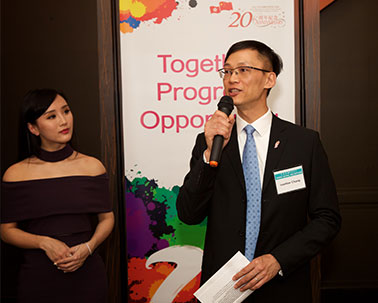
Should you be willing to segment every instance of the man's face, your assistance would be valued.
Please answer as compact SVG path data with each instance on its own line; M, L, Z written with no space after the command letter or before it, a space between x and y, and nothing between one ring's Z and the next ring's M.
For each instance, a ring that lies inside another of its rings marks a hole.
M224 77L223 82L226 94L227 95L233 98L235 106L240 110L247 109L251 106L253 106L260 102L266 102L267 89L274 86L276 78L274 72L264 72L259 70L244 68L234 70L229 76ZM236 52L230 55L224 65L224 68L230 70L244 66L246 67L250 66L271 71L271 67L256 50L245 49Z

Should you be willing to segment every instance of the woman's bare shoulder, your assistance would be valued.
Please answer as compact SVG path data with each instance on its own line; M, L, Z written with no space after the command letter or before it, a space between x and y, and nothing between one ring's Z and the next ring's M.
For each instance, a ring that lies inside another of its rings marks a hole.
M28 158L24 160L23 160L12 165L7 169L3 176L2 180L6 182L14 182L21 181L25 180L25 176L27 176L30 168L31 162L34 162L32 158Z
M87 174L93 176L100 175L106 173L106 170L104 166L101 161L94 157L90 156L80 153L78 153L76 159L81 168L85 170Z

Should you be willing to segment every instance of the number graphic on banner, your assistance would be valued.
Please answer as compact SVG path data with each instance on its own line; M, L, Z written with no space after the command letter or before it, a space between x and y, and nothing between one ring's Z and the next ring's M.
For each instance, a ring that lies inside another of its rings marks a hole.
M249 12L243 12L245 13L241 14L238 12L234 12L231 14L236 16L236 19L228 26L231 27L239 27L239 26L243 27L247 27L251 24L253 15L252 14L252 13L248 11Z
M200 248L192 246L172 246L158 251L149 257L146 263L146 268L150 269L152 264L160 262L173 262L177 264L177 266L167 278L162 283L155 293L150 302L153 303L168 303L172 302L180 291L195 277L200 273L201 269L202 258L203 252Z

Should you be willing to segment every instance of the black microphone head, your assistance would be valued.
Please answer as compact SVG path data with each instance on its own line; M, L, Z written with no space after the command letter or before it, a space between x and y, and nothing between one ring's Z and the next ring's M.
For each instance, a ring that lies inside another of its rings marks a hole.
M229 96L223 96L220 100L218 104L218 110L222 111L223 112L228 116L230 115L233 110L234 106L233 99Z

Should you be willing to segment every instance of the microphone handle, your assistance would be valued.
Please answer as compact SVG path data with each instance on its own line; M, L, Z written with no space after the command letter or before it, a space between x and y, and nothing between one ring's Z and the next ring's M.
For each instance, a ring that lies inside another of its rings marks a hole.
M216 135L213 140L212 151L211 149L210 159L210 163L209 161L210 166L215 167L217 167L220 160L220 158L222 150L224 140L223 136L219 135Z
M219 163L222 151L224 139L222 135L216 135L213 140L212 151L211 149L210 159L209 163L211 167L217 167ZM233 109L226 106L218 106L218 110L222 111L224 113L228 116L231 114L232 110Z

